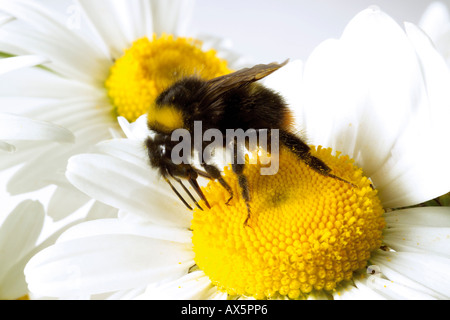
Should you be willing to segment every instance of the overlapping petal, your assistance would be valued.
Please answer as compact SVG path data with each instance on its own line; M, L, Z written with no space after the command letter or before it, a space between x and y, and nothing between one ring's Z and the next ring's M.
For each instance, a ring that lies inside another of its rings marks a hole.
M71 131L65 128L46 121L42 121L19 116L11 114L0 113L0 140L5 140L18 141L22 140L31 141L53 141L63 143L73 143L75 138ZM3 143L4 148L0 143L0 150L13 151L15 148L8 143Z
M27 286L23 272L25 266L32 253L42 229L45 215L43 205L36 201L27 200L19 204L7 217L3 222L0 228L0 258L2 262L0 265L0 299L16 299L23 296L28 293Z
M439 1L435 1L429 5L423 14L421 18L419 23L419 27L425 31L427 35L431 38L437 49L444 58L450 67L450 14L448 6L443 2Z
M78 230L72 230L70 234L62 237L58 243L42 251L31 259L25 270L27 281L32 292L39 295L53 297L88 298L91 294L102 293L139 287L151 282L168 281L184 275L193 263L193 253L191 249L191 244L187 243L161 239L161 234L168 232L150 227L151 231L142 232L141 228L132 227L127 228L126 224L107 220L104 224L99 220L94 222L77 225ZM78 237L76 233L81 233L84 237ZM175 239L178 231L174 229Z
M227 294L219 291L216 287L213 286L209 278L201 271L195 271L175 280L159 286L148 286L147 291L135 299L156 300L170 300L174 299L179 300L207 300L218 299L223 300L227 299Z
M48 62L48 59L37 55L22 55L24 56L16 57L12 57L8 58L0 59L0 74L6 73L10 71L15 70L22 68L39 65Z
M448 171L441 170L450 159L448 148L443 147L448 136L448 130L441 119L448 119L450 96L446 86L450 87L449 71L442 67L443 61L423 34L409 23L407 34L388 16L377 8L370 8L361 12L350 22L339 40L329 40L323 43L314 51L305 64L302 89L303 101L298 113L310 142L317 145L329 146L354 158L380 191L380 197L386 207L398 207L416 204L446 193L450 189Z
M70 182L89 196L116 208L144 217L149 221L162 225L168 225L188 228L193 215L188 211L165 183L157 177L155 171L151 170L144 161L139 165L123 158L118 158L106 155L96 154L89 155L79 155L71 158L68 165L66 175Z
M1 10L16 19L0 29L1 38L0 51L7 52L14 55L35 54L48 58L50 61L46 67L65 77L100 86L108 72L110 62L95 44L66 27L66 17L60 12L50 9L39 2L31 1L2 1L0 3ZM85 59L87 55L91 59Z
M191 0L162 1L156 2L141 0L123 0L111 1L110 5L105 7L103 3L94 1L80 0L79 4L86 15L88 22L100 38L105 51L109 53L111 58L116 58L121 56L125 48L128 48L133 41L145 36L150 38L154 32L159 35L163 32L178 35L184 31L187 25L193 5ZM97 13L101 11L101 16Z

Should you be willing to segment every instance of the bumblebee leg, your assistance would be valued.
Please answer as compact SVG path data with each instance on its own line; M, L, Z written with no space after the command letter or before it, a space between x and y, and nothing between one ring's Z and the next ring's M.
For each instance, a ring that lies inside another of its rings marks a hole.
M210 179L214 179L218 181L228 192L230 194L230 198L226 201L227 206L233 197L233 192L231 188L228 184L223 178L219 169L213 165L208 165L210 164L203 163L202 166L205 170L208 175L209 175Z
M289 150L295 154L306 164L311 168L320 174L324 176L330 177L349 184L353 187L356 186L350 182L330 173L331 169L321 160L310 153L310 147L297 136L284 130L279 130L279 136L280 140Z
M247 225L248 220L250 216L250 196L248 182L247 178L243 173L245 167L245 163L244 159L239 159L238 154L238 150L237 139L234 139L233 148L234 149L233 156L234 157L232 167L233 172L237 175L240 188L241 188L241 194L246 204L247 210L247 216L244 224Z
M238 176L238 179L239 185L241 189L241 194L246 204L247 210L247 215L246 219L244 223L246 226L250 216L251 211L250 208L250 195L249 190L248 181L247 177L243 174L244 166L246 165L242 164L232 164L232 169L234 173Z
M190 178L189 181L190 185L193 187L196 192L205 203L206 205L209 209L211 208L210 205L207 200L205 196L201 190L200 186L198 184L197 180L193 178Z
M197 168L193 167L193 169L198 175L208 179L211 179L211 176L206 172Z

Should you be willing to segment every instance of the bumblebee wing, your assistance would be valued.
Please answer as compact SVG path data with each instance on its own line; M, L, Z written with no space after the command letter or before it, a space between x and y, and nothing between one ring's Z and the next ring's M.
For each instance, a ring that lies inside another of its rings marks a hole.
M277 63L263 64L256 65L250 68L245 68L229 74L212 79L207 81L208 95L212 100L217 99L219 96L233 88L241 86L246 85L259 80L269 75L280 68L288 63L288 60L287 60L280 64Z

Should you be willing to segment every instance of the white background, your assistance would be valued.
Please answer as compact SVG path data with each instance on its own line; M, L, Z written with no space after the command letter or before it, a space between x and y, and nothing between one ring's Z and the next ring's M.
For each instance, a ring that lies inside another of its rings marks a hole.
M372 5L376 5L400 24L406 21L418 24L421 16L426 8L434 0L228 0L224 1L212 0L196 0L196 5L191 23L191 27L196 31L215 35L230 39L238 53L244 54L257 63L268 63L274 61L280 62L288 58L305 60L311 52L319 43L328 38L339 38L346 25L356 14ZM450 8L450 0L442 0L446 5Z

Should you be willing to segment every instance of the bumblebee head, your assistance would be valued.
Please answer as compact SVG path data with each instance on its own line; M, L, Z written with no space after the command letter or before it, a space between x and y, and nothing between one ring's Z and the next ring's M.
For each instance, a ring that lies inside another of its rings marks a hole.
M179 80L160 94L148 110L147 121L149 129L160 133L169 134L176 129L185 127L187 120L190 115L187 112L189 106L195 103L198 98L198 93L202 84L202 80L192 77Z

